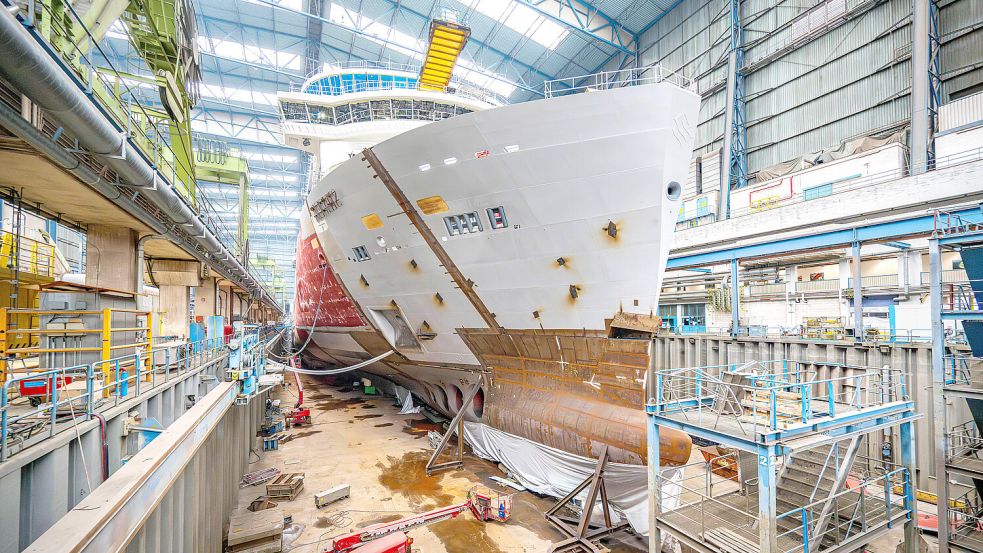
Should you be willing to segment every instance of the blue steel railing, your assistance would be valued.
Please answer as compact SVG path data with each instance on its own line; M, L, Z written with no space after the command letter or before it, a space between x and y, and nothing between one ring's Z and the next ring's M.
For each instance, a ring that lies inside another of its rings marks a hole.
M224 336L176 345L75 366L43 370L14 378L0 384L0 463L16 452L10 450L15 446L28 447L30 439L47 434L47 439L73 427L73 423L91 419L98 410L112 407L190 372L196 372L226 358L228 351ZM23 396L21 402L12 402L13 390L23 383L42 383L45 389L41 405L29 406ZM255 347L267 347L271 339L282 332L281 328L273 327L261 331L260 339ZM65 386L80 380L85 381L85 387L66 390ZM112 380L107 382L104 374L112 375Z
M868 531L873 526L885 523L890 527L892 519L906 512L912 517L914 505L905 505L912 484L908 470L903 467L891 470L880 476L863 480L856 486L845 489L834 495L778 515L776 521L780 530L778 537L780 543L799 542L793 546L780 549L785 553L801 552L808 553L835 546L858 534ZM821 528L824 510L827 516L825 528Z
M791 338L819 342L830 342L848 340L853 343L854 339L846 334L846 327L842 328L842 336L837 338L819 337L811 337L805 334L805 327L801 325L783 326L751 325L739 327L739 336L748 336L756 338ZM863 342L923 343L931 343L931 329L927 328L921 329L878 329L878 334L868 334L863 337ZM732 337L730 326L675 325L664 326L659 330L659 334L677 334L682 335L691 334Z
M909 400L904 371L899 369L864 367L833 363L812 363L789 360L751 361L744 365L725 365L655 370L648 379L655 386L651 390L648 411L658 416L679 418L696 425L714 424L722 418L735 418L745 436L745 425L752 427L755 435L767 431L781 430L798 425L806 425L871 408ZM737 373L745 378L725 380L726 373Z

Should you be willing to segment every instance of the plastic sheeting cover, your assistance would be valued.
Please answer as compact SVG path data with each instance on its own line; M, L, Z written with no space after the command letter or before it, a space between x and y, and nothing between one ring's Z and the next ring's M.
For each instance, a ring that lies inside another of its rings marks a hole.
M507 433L477 422L465 422L465 437L476 455L503 464L517 481L529 490L541 494L561 498L594 473L597 460L574 455ZM613 506L624 515L635 532L646 536L648 531L647 466L608 463L605 473L605 485L608 497ZM681 473L679 469L667 469L662 474L673 482L662 489L662 509L671 509L679 505ZM581 497L586 496L587 490L583 491Z
M768 167L759 170L755 175L755 183L760 183L812 167L818 164L825 163L878 148L887 144L904 142L905 131L901 130L882 138L862 137L844 141L835 147L828 148L803 155L793 159Z

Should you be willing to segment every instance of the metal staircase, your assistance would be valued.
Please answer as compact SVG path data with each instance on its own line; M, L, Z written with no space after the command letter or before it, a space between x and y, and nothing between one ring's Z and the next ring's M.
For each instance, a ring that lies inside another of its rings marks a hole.
M848 440L807 450L795 451L790 455L778 480L776 502L778 513L784 513L812 505L812 509L807 507L809 530L809 551L817 551L822 545L833 545L835 532L829 531L830 522L841 514L838 508L836 496L844 489L848 476L860 449L861 436L855 436ZM786 518L777 520L780 531L793 533L801 538L802 518Z

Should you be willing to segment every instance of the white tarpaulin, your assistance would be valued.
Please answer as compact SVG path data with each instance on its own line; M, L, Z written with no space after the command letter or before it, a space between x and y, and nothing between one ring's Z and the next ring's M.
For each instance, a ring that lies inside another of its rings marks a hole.
M400 414L413 414L418 413L421 411L420 407L415 407L414 405L412 393L407 389L397 385L395 388L395 394L401 406Z
M517 481L531 491L541 494L561 498L594 473L597 460L575 455L509 434L480 423L465 422L465 437L476 455L503 464ZM636 533L647 536L648 529L647 466L608 463L604 478L608 499L626 518ZM679 501L681 471L670 469L662 473L674 483L662 488L663 509L674 508ZM586 489L581 495L586 496Z

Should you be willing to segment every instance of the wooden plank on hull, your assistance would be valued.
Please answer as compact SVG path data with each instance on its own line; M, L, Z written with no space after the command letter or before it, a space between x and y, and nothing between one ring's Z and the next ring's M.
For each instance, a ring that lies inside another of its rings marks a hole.
M442 265L457 286L469 301L487 325L492 329L500 332L502 329L491 312L474 289L471 281L465 277L445 250L415 207L408 199L370 146L362 151L363 158L388 190Z

